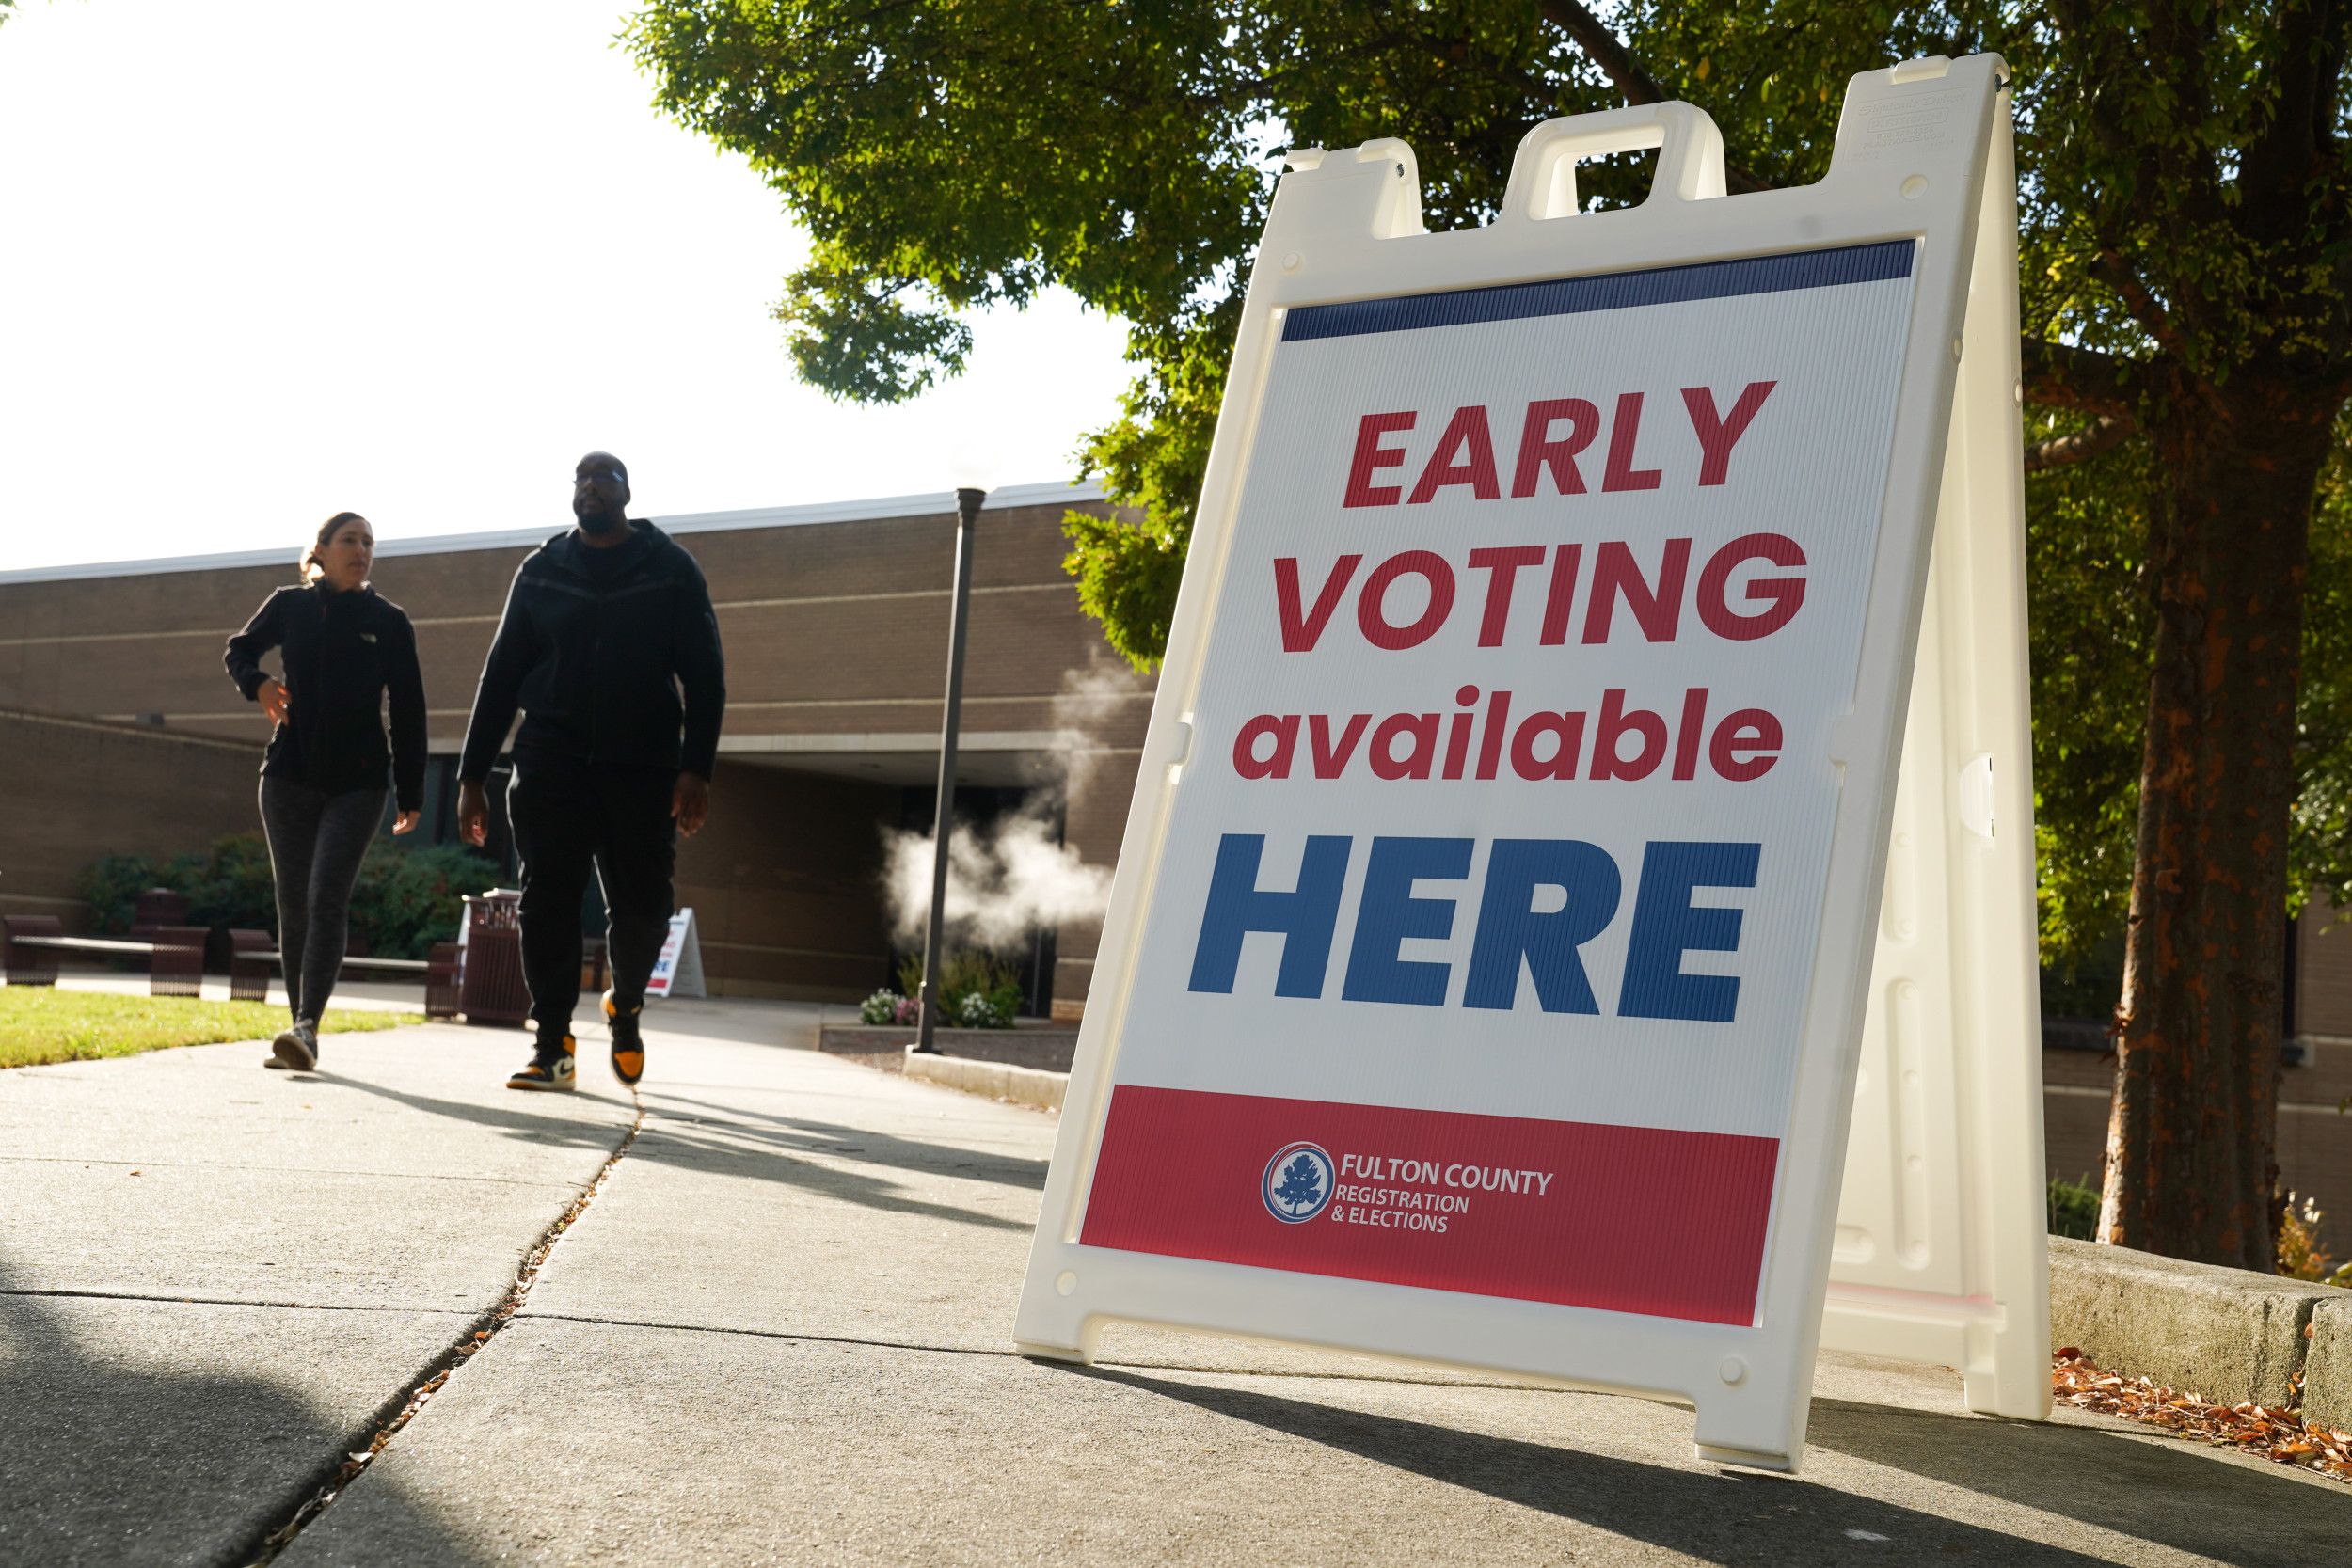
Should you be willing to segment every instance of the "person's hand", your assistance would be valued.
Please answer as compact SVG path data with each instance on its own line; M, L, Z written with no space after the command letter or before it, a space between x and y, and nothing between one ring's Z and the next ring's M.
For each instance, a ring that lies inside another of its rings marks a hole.
M395 835L405 834L415 829L421 818L421 812L410 810L398 813L392 831Z
M479 847L486 841L486 798L483 784L478 781L461 781L456 810L458 835L462 841Z
M277 679L265 676L256 690L256 700L267 717L276 724L285 723L289 704L289 697L286 688Z
M709 784L706 778L691 771L681 771L677 777L671 814L676 818L680 832L691 836L704 825L709 813Z

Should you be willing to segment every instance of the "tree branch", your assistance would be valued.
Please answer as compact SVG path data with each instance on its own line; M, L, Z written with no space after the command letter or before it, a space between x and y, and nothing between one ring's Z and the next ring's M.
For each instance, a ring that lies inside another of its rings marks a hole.
M2106 452L2139 432L2137 420L2129 414L2101 416L2093 424L2080 431L2026 448L2024 458L2024 470L2029 473L2079 462Z
M1564 31L1598 65L1629 106L1668 102L1667 96L1613 32L1578 0L1540 0L1541 14Z
M2091 274L2120 295L2136 321L2161 344L2170 344L2174 338L2170 316L2122 258L2119 249L2112 244L2103 245Z
M2134 417L2137 393L2131 379L2141 367L2136 360L2026 336L2021 344L2021 368L2025 401L2045 406L2071 408L2104 416Z
M1540 0L1540 13L1563 31L1600 68L1629 106L1668 103L1668 96L1611 29L1577 0ZM1725 162L1726 189L1735 195L1759 192L1769 188L1743 168Z

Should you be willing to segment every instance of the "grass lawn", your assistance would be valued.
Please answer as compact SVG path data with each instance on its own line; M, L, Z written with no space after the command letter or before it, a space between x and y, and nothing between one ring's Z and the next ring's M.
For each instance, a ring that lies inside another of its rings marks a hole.
M274 1037L287 1023L283 1007L259 1002L223 1002L59 990L47 987L0 986L0 1069L131 1054L165 1048ZM421 1014L332 1009L323 1023L321 1033L377 1030L423 1022Z

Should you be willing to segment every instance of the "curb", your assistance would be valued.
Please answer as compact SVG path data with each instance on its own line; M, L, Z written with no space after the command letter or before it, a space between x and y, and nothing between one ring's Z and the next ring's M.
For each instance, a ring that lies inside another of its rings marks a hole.
M1073 1063L1078 1035L1076 1030L1023 1025L1012 1029L939 1028L934 1037L940 1053L966 1060L992 1062L1067 1074ZM896 1054L916 1041L919 1031L912 1026L824 1024L818 1028L818 1050L827 1053L866 1056L885 1053Z
M2318 1304L2309 1326L2303 1402L2306 1422L2339 1430L2352 1430L2352 1300L2329 1300ZM2352 1296L2352 1292L2337 1291L2337 1296Z
M905 1053L903 1070L908 1077L925 1080L947 1087L1003 1101L1059 1111L1064 1101L1070 1074L991 1062L916 1053L910 1047Z
M2250 1402L2273 1407L2303 1404L2312 1419L2352 1426L2352 1291L2231 1268L2188 1262L2130 1249L2053 1236L2048 1238L2051 1343L2076 1347L2102 1369L2139 1376L2232 1406Z

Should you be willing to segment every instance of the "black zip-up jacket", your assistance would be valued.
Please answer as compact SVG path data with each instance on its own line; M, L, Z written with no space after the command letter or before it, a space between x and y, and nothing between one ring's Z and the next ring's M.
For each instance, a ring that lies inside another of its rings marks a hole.
M713 769L725 697L723 650L705 578L693 558L651 523L631 519L632 539L601 551L570 531L552 538L524 561L513 582L497 635L484 667L459 768L462 782L486 780L519 706L525 715L513 748L517 756L691 770L708 779Z
M331 792L385 787L389 762L401 812L421 810L426 757L425 701L411 623L402 610L366 586L339 593L320 583L279 589L227 644L223 662L241 693L251 702L265 676L259 657L279 647L289 702L286 721L273 734L262 771ZM383 715L389 690L391 732L389 755Z

